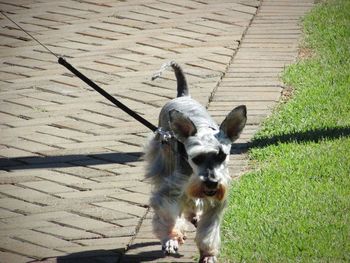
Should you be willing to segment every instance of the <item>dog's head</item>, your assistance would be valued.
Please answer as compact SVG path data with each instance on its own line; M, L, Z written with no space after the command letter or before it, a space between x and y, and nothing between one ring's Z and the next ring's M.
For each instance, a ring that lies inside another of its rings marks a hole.
M206 127L196 127L190 118L175 109L169 112L170 126L176 137L185 147L189 163L192 168L194 175L191 182L192 186L189 187L190 195L201 198L207 196L214 196L220 200L224 197L229 178L227 164L232 142L238 138L246 123L247 118L246 113L246 107L242 105L237 107L230 112L220 126L219 130Z

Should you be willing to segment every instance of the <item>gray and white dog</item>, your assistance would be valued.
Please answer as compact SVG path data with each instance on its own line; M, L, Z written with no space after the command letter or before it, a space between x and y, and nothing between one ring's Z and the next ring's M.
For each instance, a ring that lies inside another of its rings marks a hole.
M185 238L184 233L187 219L197 227L195 240L200 253L200 262L216 262L220 244L220 226L230 181L228 166L230 151L232 142L238 138L246 123L246 107L242 105L237 107L230 112L219 127L201 104L190 98L187 83L181 68L176 62L172 61L163 65L161 69L152 79L158 78L167 67L172 67L175 73L177 81L177 98L170 101L162 108L159 118L159 130L151 139L146 147L145 158L148 163L146 177L150 179L154 185L150 202L151 206L154 210L153 225L153 231L161 242L163 251L167 254L177 253L179 245L183 243Z

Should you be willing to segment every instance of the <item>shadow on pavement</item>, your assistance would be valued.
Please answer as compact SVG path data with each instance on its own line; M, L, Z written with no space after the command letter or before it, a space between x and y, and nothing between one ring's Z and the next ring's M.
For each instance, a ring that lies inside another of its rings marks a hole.
M177 255L169 257L164 257L163 251L157 250L150 250L144 247L150 247L157 245L158 246L160 242L145 242L136 244L129 246L128 253L133 252L133 250L136 250L134 254L124 254L123 256L123 251L119 250L95 250L79 252L59 257L55 259L51 258L40 262L54 263L81 263L79 262L88 263L128 263L147 262L156 260L164 258L164 262L173 262L172 257L176 262L175 258L181 258L183 255ZM144 248L148 251L138 251L143 249Z
M163 251L160 250L160 244L157 240L157 242L146 242L138 243L131 245L128 249L128 253L123 255L122 258L121 263L126 263L130 262L134 263L139 262L148 262L164 258L164 262L176 262L175 258L176 259L183 257L181 254L172 255L167 257L165 257ZM142 251L143 247L152 247L148 249L146 248ZM157 248L155 251L153 248L155 245ZM175 260L170 260L173 258ZM132 250L137 250L135 251Z
M67 255L59 257L56 260L57 263L81 263L79 262L86 263L115 263L120 262L121 257L123 253L119 250L92 250L90 251L86 251L74 253Z
M30 156L11 158L0 158L0 169L7 170L34 169L56 168L63 167L71 167L80 166L85 164L94 165L100 165L108 163L126 163L135 162L139 161L143 153L141 152L128 152L124 153L110 152L111 153L81 154L71 155L49 156Z

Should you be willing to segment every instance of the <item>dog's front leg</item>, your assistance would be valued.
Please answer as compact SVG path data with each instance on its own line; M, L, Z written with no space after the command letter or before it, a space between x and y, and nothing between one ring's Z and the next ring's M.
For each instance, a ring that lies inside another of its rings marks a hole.
M215 202L215 204L211 204L210 207L206 207L202 216L198 224L196 236L196 243L200 253L199 263L213 263L217 262L217 256L219 252L220 246L220 228L223 211L225 206L225 202Z
M155 193L151 199L151 205L154 209L153 224L153 231L156 236L161 240L162 248L165 254L172 254L177 253L179 245L184 242L183 228L182 221L180 217L180 206L178 202L178 198L170 195L164 195L160 196L160 193Z

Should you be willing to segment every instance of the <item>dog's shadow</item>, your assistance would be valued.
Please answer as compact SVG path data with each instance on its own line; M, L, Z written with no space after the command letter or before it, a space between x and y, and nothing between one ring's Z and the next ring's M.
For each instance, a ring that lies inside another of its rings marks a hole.
M159 242L154 241L150 242L145 242L137 243L130 245L127 251L119 250L121 249L111 250L93 250L74 253L63 256L57 258L56 263L76 263L80 262L89 263L127 263L148 262L158 260L163 258L165 262L175 262L177 258L183 257L181 254L165 257L163 252L159 248Z
M115 263L120 262L120 260L122 256L122 251L118 250L119 249L113 250L104 250L100 249L102 250L96 250L84 251L70 254L58 257L57 256L56 263L76 263L80 262L89 263Z
M163 251L160 250L160 245L159 241L155 241L153 242L148 242L136 243L130 246L127 253L123 255L122 259L120 262L124 263L131 262L147 262L154 261L160 259L164 259L164 262L173 262L177 260L175 259L181 258L184 256L180 254L177 254L169 256L165 256L163 252Z

